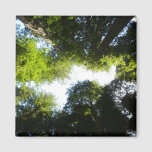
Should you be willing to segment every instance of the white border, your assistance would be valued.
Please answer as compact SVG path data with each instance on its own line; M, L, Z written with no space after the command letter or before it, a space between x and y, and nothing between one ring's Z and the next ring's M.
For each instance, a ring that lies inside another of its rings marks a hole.
M125 1L119 0L108 0L104 1L98 0L90 1L74 0L76 1L68 0L57 0L53 1L49 0L46 1L26 0L27 1L15 0L10 1L6 0L1 2L0 7L0 51L0 68L1 72L0 77L0 92L1 96L0 113L0 151L14 151L18 152L20 151L24 152L33 151L39 152L46 151L57 151L74 152L85 151L90 152L95 151L115 151L119 152L121 151L125 152L137 150L143 151L147 149L148 151L152 150L151 141L151 131L152 125L151 121L152 111L151 89L152 83L152 72L151 67L152 63L152 51L151 47L152 41L151 34L152 22L150 14L152 14L151 7L151 0L140 1L138 0L129 0ZM15 15L136 15L138 23L138 107L138 115L137 132L138 134L136 138L130 138L125 137L123 138L101 137L95 138L97 137L87 138L83 137L63 138L65 137L56 138L52 137L48 138L41 137L23 138L15 137L15 64Z

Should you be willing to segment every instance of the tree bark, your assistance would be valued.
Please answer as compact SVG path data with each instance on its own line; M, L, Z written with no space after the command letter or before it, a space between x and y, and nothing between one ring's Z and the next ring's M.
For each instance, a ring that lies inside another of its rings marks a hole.
M90 107L90 108L93 116L95 120L96 128L96 133L99 135L104 135L102 136L106 135L104 128L103 123L101 119L100 117L99 119L99 115L98 117L94 107L93 106L92 104Z
M43 29L39 23L40 22L36 22L36 20L29 20L29 16L17 16L17 18L23 22L29 29L33 31L33 33L39 36L44 39L47 43L54 47L57 51L60 51L60 49L54 44L52 40L51 41L49 37L48 39L48 33L44 30L46 29Z
M104 48L107 48L112 41L123 29L130 21L134 16L127 16L125 17L116 17L116 19L112 25L111 26L106 36L103 40L103 42L102 42L100 47L99 48L97 52L100 54L97 54L101 57L102 52L106 49Z
M97 51L98 58L99 57L101 57L102 53L105 49L106 48L109 46L110 42L112 42L112 41L123 29L129 22L134 16L129 16L123 17L125 16L123 16L116 17L116 20L114 22L111 26L107 34ZM43 29L39 23L40 22L36 22L36 18L35 20L29 20L29 16L17 16L17 18L21 20L24 24L36 34L42 38L48 43L53 46L56 50L61 52L60 50L53 42L48 36L48 33L44 30L46 29Z

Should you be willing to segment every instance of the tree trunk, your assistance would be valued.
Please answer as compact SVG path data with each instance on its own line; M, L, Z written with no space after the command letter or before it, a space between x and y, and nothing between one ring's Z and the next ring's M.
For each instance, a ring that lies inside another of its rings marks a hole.
M45 30L45 28L44 30L36 19L34 20L29 19L29 16L17 16L17 18L23 22L29 29L33 31L33 33L39 36L44 39L47 43L54 47L57 51L60 51L60 49L54 44L52 40L51 41L49 37L48 39L48 34Z
M94 107L93 108L93 104L90 108L92 113L95 120L96 128L96 133L99 135L104 135L102 136L106 135L106 133L104 129L103 123L101 119L97 114Z
M105 49L106 48L109 46L110 42L112 42L112 41L123 29L129 22L134 16L129 16L123 17L125 16L119 17L121 16L117 17L116 18L116 19L112 25L111 26L108 32L101 45L98 49L97 53L98 57L101 57L102 53ZM46 30L42 28L37 19L33 20L29 19L29 16L17 16L18 20L19 19L30 29L37 35L44 39L46 42L53 46L56 50L61 52L60 50L53 42L48 36L49 34L45 31Z
M111 26L106 36L103 40L103 42L102 42L100 47L99 48L97 52L98 52L99 57L101 57L101 55L105 48L107 48L112 41L123 29L130 21L134 16L129 16L123 17L124 16L120 17L116 17L116 19L112 25Z

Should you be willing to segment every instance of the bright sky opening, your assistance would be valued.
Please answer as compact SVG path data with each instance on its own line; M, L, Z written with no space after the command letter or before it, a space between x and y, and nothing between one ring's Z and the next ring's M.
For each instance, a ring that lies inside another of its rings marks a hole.
M104 86L104 85L109 83L113 80L114 80L116 73L116 67L114 66L112 66L109 72L104 72L106 71L100 72L93 72L90 70L86 70L86 68L82 66L77 67L79 66L74 65L72 70L70 74L68 79L66 79L62 82L57 80L53 81L54 82L49 85L47 83L42 85L41 84L40 90L47 93L51 93L53 94L55 98L55 102L57 103L57 107L58 109L62 109L64 105L65 105L67 101L67 97L68 97L66 93L68 88L75 84L79 81L89 80L90 81L95 81L99 83L99 85Z
M61 110L67 101L67 97L66 93L68 88L75 84L79 81L89 80L90 81L96 81L102 86L109 83L113 80L114 80L116 73L116 67L114 66L112 66L109 72L104 72L106 71L100 72L94 72L90 70L85 70L87 69L83 66L79 66L74 65L72 70L70 74L68 79L66 79L62 82L58 80L52 81L54 82L50 84L46 83L40 86L39 89L41 91L46 92L44 93L49 93L53 94L55 98L55 102L57 103L57 108ZM22 21L16 20L16 24L20 26L19 30L21 30L25 28L25 25L21 22ZM44 48L45 44L43 44L42 40L36 44L38 49L39 48L42 46L43 46ZM34 87L35 85L31 83L31 87L32 85Z

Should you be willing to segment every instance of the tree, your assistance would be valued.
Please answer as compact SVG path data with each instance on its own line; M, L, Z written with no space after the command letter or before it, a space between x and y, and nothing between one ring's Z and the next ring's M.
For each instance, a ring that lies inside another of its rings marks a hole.
M136 130L136 83L134 82L129 82L123 81L120 79L115 79L110 83L109 88L111 90L110 93L113 98L113 99L117 104L117 109L121 112L121 116L125 117L125 122L123 122L124 126L124 130L125 128L126 132L129 131L135 132ZM120 122L116 123L119 124L119 123Z
M51 120L53 108L56 106L53 100L53 96L50 94L37 93L34 89L28 87L24 88L21 88L17 87L16 90L16 135L20 136L21 135L40 135L43 133L49 132L50 128L51 127L47 125L49 120Z
M16 42L16 79L18 82L25 83L29 81L34 81L38 84L43 82L46 81L51 82L55 79L63 79L67 77L69 72L70 72L71 66L72 68L71 60L64 57L56 57L55 54L51 53L49 49L48 48L38 49L37 49L35 40L31 39L33 38L28 38L24 37L20 39L20 38L17 37Z
M136 75L136 22L131 20L133 16L120 17L112 16L17 16L26 26L22 31L17 26L16 39L16 135L37 136L35 135L46 136L110 136L126 136L128 131L136 131ZM44 82L51 82L56 79L62 79L67 78L74 64L84 66L88 69L95 71L108 71L112 65L115 65L117 70L116 79L109 84L104 86L100 86L95 82L86 81L82 82L79 82L67 90L68 98L67 102L62 111L55 111L54 99L52 95L40 93L36 88L34 89L30 87L30 83L33 82L38 86ZM45 45L38 48L37 44L41 41L51 45Z
M100 119L97 113L98 109L95 106L96 102L99 97L99 92L101 92L101 87L95 82L85 81L83 82L79 82L74 86L68 90L68 101L65 107L66 111L72 112L71 117L73 116L77 119L72 119L76 122L78 122L77 127L80 127L78 128L82 129L82 126L87 126L85 125L88 124L93 127L92 129L88 127L88 132L84 130L76 130L77 134L81 134L82 135L88 133L93 134L102 134L102 124ZM95 125L93 125L94 123L95 120ZM81 118L78 117L82 116L81 117ZM87 127L83 127L85 128ZM89 123L88 122L89 120Z
M22 16L18 16L17 18L19 18L28 28L34 32L34 34L35 34L41 37L48 43L54 46L55 47L56 47L54 43L49 39L48 40L47 33L44 28L43 30L40 26L41 26L38 20L37 19L33 20L32 21L33 17L31 16L26 17Z
M136 107L133 101L131 106L132 108L131 112L134 118L129 118L130 114L126 110L130 109L126 106L132 100L126 100L126 104L124 101L127 96L131 97L130 93L123 97L120 90L120 97L116 92L120 89L124 88L129 91L132 86L132 84L129 85L119 80L115 80L107 86L101 87L95 82L86 81L82 82L79 82L74 86L68 89L68 101L64 108L64 115L59 116L58 121L56 122L60 122L59 126L64 126L64 130L62 127L58 127L58 128L55 132L56 135L78 135L82 136L87 135L87 136L91 135L96 136L102 135L103 136L126 136L128 131L130 130L135 131L135 120L136 116L134 111ZM119 96L119 101L121 100L122 102L117 102ZM136 97L132 99L136 101ZM65 125L61 125L63 123Z
M136 131L136 92L132 93L134 94L126 94L122 99L122 106L126 108L128 110L132 117L131 117L129 122L128 125L128 130L131 131Z
M28 26L33 32L38 34L41 37L45 39L50 40L52 45L58 53L68 57L72 57L76 64L84 64L88 69L97 70L110 69L111 61L114 57L114 61L111 63L116 63L118 59L117 60L118 54L118 50L117 46L110 47L110 43L122 30L126 25L129 26L129 22L134 16L123 17L107 16L102 17L96 16L74 16L72 17L64 16L19 16L17 17ZM124 52L122 47L120 47L119 55L125 53L121 53ZM104 62L105 57L110 58ZM42 34L40 31L44 31L46 33Z
M104 52L104 49L108 47L110 43L123 29L129 22L133 17L134 16L128 16L124 17L116 17L115 21L114 22L111 26L108 32L101 45L99 48L99 50L103 50ZM101 53L103 52L101 51L100 51Z

